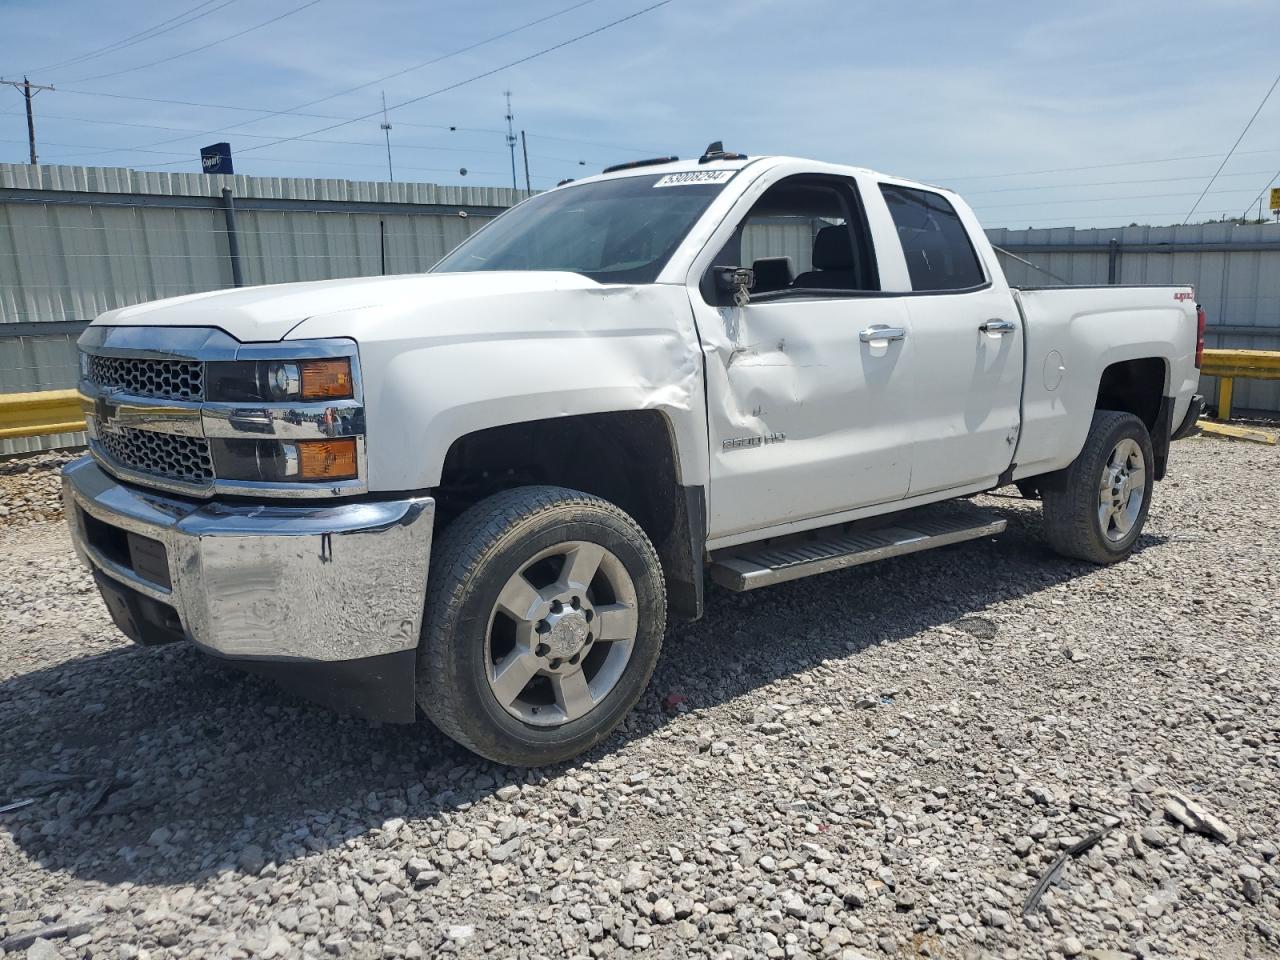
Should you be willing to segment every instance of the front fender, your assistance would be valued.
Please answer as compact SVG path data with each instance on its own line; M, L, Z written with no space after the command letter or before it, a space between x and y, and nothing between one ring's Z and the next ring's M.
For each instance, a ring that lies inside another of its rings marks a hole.
M370 490L415 490L437 486L448 449L457 438L486 428L562 416L656 409L664 413L673 431L681 483L694 486L706 483L707 456L701 359L684 288L669 285L597 286L485 296L472 301L437 305L432 311L376 308L312 318L293 331L290 338L327 336L337 329L358 342L365 392Z

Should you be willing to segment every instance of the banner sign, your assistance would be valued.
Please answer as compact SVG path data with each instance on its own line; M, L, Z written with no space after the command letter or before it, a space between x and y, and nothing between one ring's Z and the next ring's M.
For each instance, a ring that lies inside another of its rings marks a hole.
M206 174L233 174L233 169L230 145L226 142L221 142L202 147L201 152L202 172Z

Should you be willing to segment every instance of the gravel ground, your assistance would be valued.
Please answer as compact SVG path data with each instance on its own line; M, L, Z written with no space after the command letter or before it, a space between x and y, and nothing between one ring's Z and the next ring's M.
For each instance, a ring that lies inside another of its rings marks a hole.
M75 459L78 453L66 452L50 452L29 457L0 461L0 525L11 525L37 521L59 520L61 515L59 467Z
M0 804L32 796L37 802L0 816L0 941L13 957L152 957L634 957L1153 956L1224 958L1280 955L1280 472L1280 449L1199 437L1177 444L1138 554L1105 570L1052 557L1039 543L1037 506L1008 497L985 500L1011 521L1004 536L743 595L712 591L704 621L673 629L652 687L624 728L597 751L563 768L514 773L471 757L427 726L381 727L334 716L184 648L134 649L115 631L58 523L49 469L0 477L48 497L0 528ZM1026 918L1022 903L1059 856L1098 831L1101 841L1072 857Z

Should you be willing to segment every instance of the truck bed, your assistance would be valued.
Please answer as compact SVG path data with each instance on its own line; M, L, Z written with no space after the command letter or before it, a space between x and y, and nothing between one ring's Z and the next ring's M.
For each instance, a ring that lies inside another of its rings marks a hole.
M1079 450L1097 399L1100 374L1111 364L1142 358L1166 358L1164 397L1174 398L1173 422L1177 424L1185 413L1198 379L1195 358L1198 330L1194 287L1188 284L1152 285L1099 285L1024 287L1012 290L1024 326L1025 374L1022 429L1017 449L1015 477L1030 476L1065 466L1062 452Z

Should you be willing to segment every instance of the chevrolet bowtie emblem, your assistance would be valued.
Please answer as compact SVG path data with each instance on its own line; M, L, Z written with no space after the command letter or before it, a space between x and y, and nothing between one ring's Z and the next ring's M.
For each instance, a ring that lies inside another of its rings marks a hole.
M100 426L107 426L115 419L118 413L118 406L111 397L101 395L96 398L94 406L95 417Z

